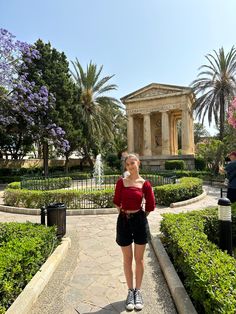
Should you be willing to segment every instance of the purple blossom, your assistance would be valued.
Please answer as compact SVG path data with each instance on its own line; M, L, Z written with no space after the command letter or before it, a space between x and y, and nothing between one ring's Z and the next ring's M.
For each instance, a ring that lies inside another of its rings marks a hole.
M36 59L40 58L40 53L27 43L17 40L15 40L15 36L5 29L0 28L0 85L8 88L12 86L13 81L14 81L17 75L19 67L23 65L25 67L23 60L23 56L26 56L27 62L31 62L32 59Z
M53 94L49 93L47 87L43 86L38 90L37 90L34 82L29 82L27 79L27 63L30 63L32 59L36 59L40 58L40 53L30 45L24 42L15 39L14 35L4 29L0 28L0 86L6 87L6 89L10 92L6 98L7 110L0 105L0 124L5 127L9 127L13 125L24 130L27 134L31 134L34 140L39 139L52 140L55 146L56 146L63 152L69 149L69 143L65 138L65 132L61 127L56 125L53 121L53 112L56 100ZM20 76L18 74L18 69L25 70L24 74Z

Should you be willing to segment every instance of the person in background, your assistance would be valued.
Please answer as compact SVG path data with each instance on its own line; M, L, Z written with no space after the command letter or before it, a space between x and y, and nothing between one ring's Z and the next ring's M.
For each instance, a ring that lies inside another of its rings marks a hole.
M116 230L116 242L121 248L123 255L123 262L124 272L128 289L128 293L126 301L126 309L131 310L135 309L140 311L143 307L143 299L141 293L141 286L144 270L144 253L146 244L150 238L150 234L147 216L149 213L155 209L155 200L153 191L150 182L143 179L139 174L140 160L136 154L128 154L124 161L126 170L128 171L128 175L123 178L121 178L117 181L113 201L118 210L118 216ZM132 266L133 258L135 262L135 286L134 283L134 278ZM145 201L145 208L142 208L142 204L143 198Z
M230 162L225 165L225 167L221 167L219 168L219 172L222 174L226 173L226 176L228 180L227 195L227 197L231 202L232 203L236 202L236 151L231 151L233 152L229 153L227 157L230 159Z

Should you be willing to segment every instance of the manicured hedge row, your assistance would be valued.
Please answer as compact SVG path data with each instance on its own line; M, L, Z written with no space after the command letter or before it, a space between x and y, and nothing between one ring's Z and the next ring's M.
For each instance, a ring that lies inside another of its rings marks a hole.
M0 176L0 183L2 184L9 183L17 181L20 181L21 180L21 176Z
M169 160L165 161L165 169L168 170L172 170L177 169L181 170L185 169L185 162L182 160Z
M11 175L0 175L0 183L10 183L16 181L21 181L23 175L13 174ZM87 179L92 177L92 174L90 173L72 172L70 172L67 174L66 175L70 177L74 180L80 180ZM26 174L29 176L30 175L33 177L37 175L40 176L42 175L42 172L38 172L40 173L31 173ZM59 172L61 173L57 173L53 174L53 175L65 177L65 172ZM25 173L24 175L26 175Z
M105 208L113 207L114 206L112 202L114 193L114 189L109 189L97 191L85 192L77 190L58 190L40 191L20 189L11 189L9 188L4 191L4 201L5 205L18 207L33 208L40 208L45 205L56 202L61 202L66 204L67 208L71 209L75 209L86 208L86 201L92 201L95 209L100 207ZM91 208L91 205L88 207Z
M177 178L188 177L194 177L203 178L212 176L210 172L209 171L205 171L189 170L160 170L156 172L157 175L161 175L166 177L171 176L176 176Z
M181 214L164 214L161 224L161 230L164 236L163 242L164 242L167 250L172 259L175 266L181 277L188 292L193 300L198 313L203 313L210 314L215 313L236 314L236 260L220 250L216 245L208 240L209 235L205 234L203 230L207 230L211 232L212 228L209 224L213 218L207 219L208 213L206 211ZM216 209L214 214L209 216L216 216Z
M53 227L48 228L44 226L30 223L20 224L22 223L1 223L0 226L0 314L4 313L7 309L14 301L26 285L39 269L58 244L55 228Z
M215 207L199 212L193 212L192 214L194 215L198 213L204 218L204 231L207 235L209 240L213 242L218 245L219 245L219 232L218 234L219 227L218 212L217 208L213 208ZM232 211L232 234L233 246L236 247L236 203L233 203L231 207Z
M70 177L60 177L58 178L49 178L41 179L23 180L21 183L21 188L31 190L53 190L58 189L67 188L71 186L72 181Z
M199 195L203 192L202 187L202 180L198 178L193 178L189 177L187 178L181 178L179 179L179 183L173 184L169 184L161 186L154 187L154 192L156 200L157 203L160 204L168 206L173 202L177 202L189 199L195 197Z
M21 189L21 182L12 182L8 184L7 187L7 188L14 189Z

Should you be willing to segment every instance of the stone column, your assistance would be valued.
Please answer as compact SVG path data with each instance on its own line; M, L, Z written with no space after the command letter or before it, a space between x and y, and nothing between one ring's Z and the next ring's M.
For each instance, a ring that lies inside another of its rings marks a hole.
M189 121L190 131L190 149L192 154L196 153L195 152L194 136L194 128L193 119L193 115L191 112Z
M184 109L183 111L182 109L182 154L185 155L191 154L191 150L190 147L191 143L191 138L189 120L190 119L188 109Z
M127 129L127 133L128 149L128 153L133 153L134 151L134 119L132 115L128 115Z
M151 128L150 113L145 113L143 119L143 126L144 144L144 156L152 156L151 143Z
M167 111L162 111L162 155L170 155L170 138L169 121L169 116Z
M173 153L174 155L178 155L178 138L177 123L178 120L177 117L174 117L173 128Z

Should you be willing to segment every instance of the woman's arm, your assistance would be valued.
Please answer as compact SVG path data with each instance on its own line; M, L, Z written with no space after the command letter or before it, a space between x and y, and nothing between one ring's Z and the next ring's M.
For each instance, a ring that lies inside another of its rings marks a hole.
M146 202L145 207L146 216L147 214L148 216L150 212L154 210L156 206L155 202L155 198L152 187L149 181L145 181L143 188L144 192L144 197Z
M121 195L123 187L123 180L121 177L117 182L116 184L115 191L113 199L113 202L115 206L118 210L118 212L120 212L121 206Z

